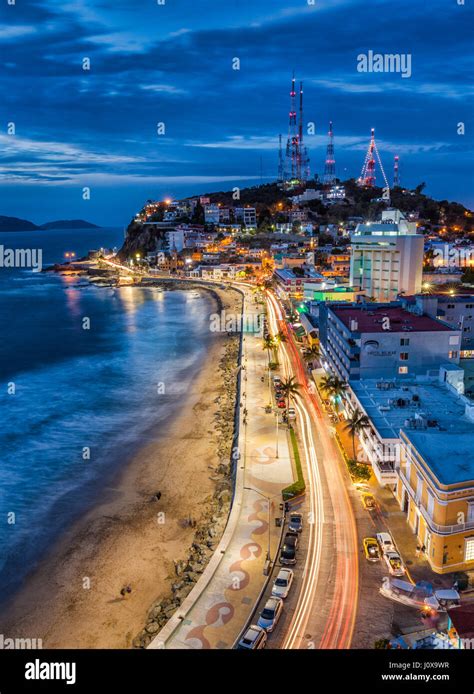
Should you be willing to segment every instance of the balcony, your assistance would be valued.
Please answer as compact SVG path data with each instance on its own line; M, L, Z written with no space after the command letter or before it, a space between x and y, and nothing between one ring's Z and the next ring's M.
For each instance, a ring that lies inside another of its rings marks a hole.
M398 474L404 485L404 486L415 505L419 510L430 530L439 535L450 535L467 531L474 530L474 520L466 523L448 525L435 523L429 515L426 506L417 499L415 494L408 481L401 469L399 469Z

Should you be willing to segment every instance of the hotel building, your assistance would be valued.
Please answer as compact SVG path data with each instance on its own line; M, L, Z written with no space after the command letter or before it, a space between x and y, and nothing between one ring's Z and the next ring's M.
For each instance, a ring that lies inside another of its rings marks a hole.
M399 210L389 209L383 211L381 221L360 223L351 237L352 248L350 272L350 283L356 290L377 301L392 301L399 293L414 294L421 291L424 248L424 237L416 232L416 223L408 221Z

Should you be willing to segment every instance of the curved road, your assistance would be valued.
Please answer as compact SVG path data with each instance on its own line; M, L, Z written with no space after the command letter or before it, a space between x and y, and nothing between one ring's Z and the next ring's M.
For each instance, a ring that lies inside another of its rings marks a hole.
M329 649L348 649L351 645L357 611L359 570L358 563L358 544L356 523L348 491L350 479L337 445L321 407L321 402L313 384L308 381L306 368L295 344L293 336L285 322L279 302L272 293L268 292L269 323L274 335L281 331L286 335L286 342L281 343L280 350L286 375L295 375L296 381L301 384L296 406L307 467L307 494L309 505L309 518L305 532L309 532L308 549L302 583L293 616L280 647L287 649L310 648Z

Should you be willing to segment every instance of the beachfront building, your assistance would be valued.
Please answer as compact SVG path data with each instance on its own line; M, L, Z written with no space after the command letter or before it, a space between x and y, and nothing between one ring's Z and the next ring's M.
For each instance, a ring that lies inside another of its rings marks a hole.
M402 308L398 301L387 304L322 304L319 313L320 341L327 367L345 381L373 378L399 378L436 373L443 364L459 364L460 355L461 331L428 316L415 314Z
M436 318L462 331L461 350L461 358L467 358L474 357L474 293L458 291L454 294L420 294L413 297L403 297L402 301L412 310Z
M462 395L462 369L449 365L440 369L438 378L413 377L409 380L389 379L367 379L351 382L348 392L348 408L357 407L368 416L370 423L360 437L360 443L379 483L392 489L419 546L425 546L427 558L433 571L441 573L474 569L474 456L472 443L474 439L474 404Z
M383 211L380 221L360 223L351 237L352 249L351 253L350 282L360 292L377 301L391 301L401 293L414 294L421 291L424 248L424 237L417 233L416 222L409 222L400 210L388 209Z
M314 267L304 265L300 265L296 270L296 272L289 268L277 269L273 272L277 283L277 290L282 299L294 298L303 300L305 292L309 291L310 286L317 288L325 284L326 280L321 274L315 271Z

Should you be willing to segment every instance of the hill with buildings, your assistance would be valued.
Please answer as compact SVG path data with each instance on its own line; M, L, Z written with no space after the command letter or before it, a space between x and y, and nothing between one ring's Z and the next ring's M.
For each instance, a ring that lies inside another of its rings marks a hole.
M331 185L325 185L316 180L308 182L304 187L294 186L290 188L274 182L242 189L214 192L179 200L148 201L130 223L120 255L124 258L167 248L165 241L167 232L181 225L197 225L208 231L233 234L245 238L258 236L263 245L273 236L281 233L319 236L323 242L328 240L327 233L341 237L341 243L358 222L377 220L388 206L382 187L360 187L354 178L342 182L337 180ZM390 191L390 206L402 211L410 221L416 222L420 233L427 235L435 233L448 240L474 233L472 212L459 203L445 200L437 201L423 193L426 184L422 183L413 190L396 187Z

